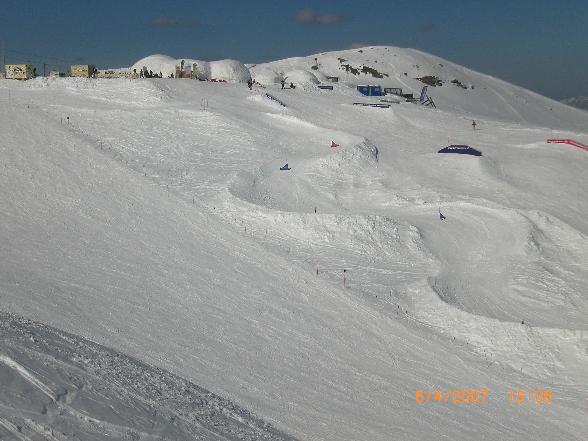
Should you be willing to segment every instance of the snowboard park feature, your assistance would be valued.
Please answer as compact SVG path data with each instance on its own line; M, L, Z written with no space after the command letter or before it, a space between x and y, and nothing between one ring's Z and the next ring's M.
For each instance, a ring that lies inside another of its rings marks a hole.
M482 153L478 150L466 145L453 145L442 148L438 153L442 153L463 154L475 156L482 156Z
M13 440L144 439L383 441L401 439L584 441L588 430L587 392L588 380L588 274L587 157L572 149L556 149L545 144L546 137L585 140L588 114L420 51L388 47L365 48L262 63L250 68L252 78L268 81L260 84L160 79L39 78L21 83L0 79L0 245L0 381L0 438ZM415 78L435 74L444 84L427 90L438 108L402 101L387 108L353 105L359 98L377 104L380 97L361 97L355 86L372 82L372 74L344 70L341 65L378 67L381 85L418 93L424 84ZM483 156L437 154L443 145L473 145ZM328 77L340 77L336 87L326 93L316 87ZM293 71L300 84L281 90L280 80ZM455 78L476 88L463 89L450 83ZM149 60L160 65L174 59L157 56ZM530 400L517 401L521 389Z

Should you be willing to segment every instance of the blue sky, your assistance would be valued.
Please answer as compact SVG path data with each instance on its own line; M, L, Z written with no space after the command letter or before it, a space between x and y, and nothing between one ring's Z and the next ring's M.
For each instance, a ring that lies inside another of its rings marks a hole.
M431 53L482 72L490 74L557 99L588 94L588 0L485 0L402 0L374 1L349 0L293 1L287 2L256 0L242 1L144 0L0 0L0 36L7 62L31 61L38 65L46 64L61 67L74 63L89 63L104 67L128 66L141 57L155 53L163 53L176 57L190 57L204 59L236 58L244 62L257 62L330 50L344 49L356 44L413 47Z

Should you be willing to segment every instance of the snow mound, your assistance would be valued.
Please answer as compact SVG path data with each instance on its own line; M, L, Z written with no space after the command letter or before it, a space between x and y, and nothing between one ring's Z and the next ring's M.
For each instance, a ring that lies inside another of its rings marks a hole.
M287 115L271 113L265 115L275 129L276 128L287 134L304 135L308 140L308 142L315 143L325 148L329 146L333 139L338 144L343 147L348 145L359 144L363 142L364 138L341 131L326 127L317 125L308 121L297 117L293 115Z
M40 77L23 83L25 88L32 89L45 89L65 91L67 93L106 103L115 103L124 105L143 106L153 106L169 100L170 96L169 92L162 87L162 83L153 80L147 81L130 81L126 79L94 79L74 77L70 78L59 78Z
M425 242L443 266L442 271L434 278L433 289L442 300L454 307L474 315L518 323L523 319L535 326L576 329L583 325L588 303L582 295L582 285L588 274L584 267L578 263L588 259L588 237L559 219L542 213L484 207L466 204L445 207L444 212L457 227L461 243L467 243L470 249L459 246L454 248L447 243L455 233L447 234L447 228L434 223L435 234L429 234ZM495 256L495 267L489 270L488 255ZM461 219L452 219L458 209ZM476 293L475 298L470 295L474 288Z
M379 150L375 145L368 140L366 140L358 144L341 149L336 154L321 158L317 164L322 168L330 168L340 170L344 169L349 172L353 172L358 169L366 167L376 167L378 162Z
M176 60L169 56L160 54L154 54L141 59L131 66L131 70L137 69L135 70L138 72L145 68L156 73L162 72L163 77L167 77L174 73L175 75L175 70Z
M292 70L285 73L285 78L287 82L291 82L298 86L312 84L319 84L320 82L318 78L312 73L308 71L302 70Z
M332 198L335 193L342 192L349 186L359 185L363 179L369 179L377 166L378 160L378 149L370 141L366 140L358 144L352 145L324 156L309 160L299 160L289 163L293 170L285 171L279 169L285 161L279 160L273 160L258 168L254 173L242 172L237 175L229 189L230 193L237 198L256 205L288 212L304 211L303 206L309 206L313 204L312 200L322 197Z
M344 249L350 254L360 249L362 253L369 253L381 260L386 257L388 262L406 260L409 255L412 261L426 261L431 258L418 230L413 226L386 216L368 215L355 215L325 214L267 211L259 214L259 219L263 220L263 225L271 231L273 237L282 237L287 236L289 241L304 242L309 241L315 245L335 245L340 249Z
M255 81L263 85L279 84L283 77L283 76L274 70L270 69L261 69L257 70L252 70L252 76Z
M210 62L210 73L211 79L219 79L231 82L247 82L252 78L248 68L243 64L236 60L227 59L223 60Z

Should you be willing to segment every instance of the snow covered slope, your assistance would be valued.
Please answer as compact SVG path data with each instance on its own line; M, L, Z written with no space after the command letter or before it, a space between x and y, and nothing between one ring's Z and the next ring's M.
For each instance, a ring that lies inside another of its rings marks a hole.
M454 111L473 118L484 117L530 125L555 128L566 128L574 130L585 130L585 116L579 111L520 87L515 86L499 79L477 72L430 54L411 49L383 46L374 46L340 51L321 53L303 57L293 58L255 65L250 69L254 78L258 72L271 71L287 76L287 71L304 70L318 75L338 77L340 81L350 85L367 84L379 84L383 87L402 88L403 93L414 93L418 99L424 83L416 78L432 77L430 82L435 83L435 78L441 82L441 86L429 86L428 92L439 108Z
M241 439L277 441L292 440L233 404L186 381L73 335L0 312L0 340L2 347L0 358L0 378L2 382L0 397L0 439L42 439L55 440L68 439L101 440L157 439L192 440L197 433L200 439L219 441Z
M520 115L490 112L480 101L457 97L448 109L437 96L438 110L401 102L386 109L353 106L353 101L373 102L343 83L326 92L311 85L282 91L278 85L248 89L245 85L164 79L134 80L40 79L23 83L0 81L0 247L0 309L89 339L196 384L238 405L290 436L305 440L473 439L486 440L583 440L588 430L586 402L588 352L587 291L588 210L585 151L568 146L546 144L547 137L572 138L588 144L588 114L561 105L551 111L553 125L535 126L543 111L527 104ZM488 400L477 403L415 402L417 390L487 389ZM553 403L511 402L508 390L552 390ZM469 144L483 152L483 157L437 154L439 149L449 144ZM14 401L5 398L2 421L15 421ZM0 355L14 360L14 345L1 345ZM293 60L283 62L285 71L301 69ZM472 131L470 114L477 114L478 128ZM549 102L537 96L532 103ZM287 162L292 170L279 170Z

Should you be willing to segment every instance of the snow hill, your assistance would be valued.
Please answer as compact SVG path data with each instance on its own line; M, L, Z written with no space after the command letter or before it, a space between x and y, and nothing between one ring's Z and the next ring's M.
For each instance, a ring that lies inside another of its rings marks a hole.
M41 78L24 83L0 80L0 247L0 377L0 439L63 440L86 439L176 439L423 440L585 440L588 427L586 403L588 352L588 245L587 152L569 145L545 143L548 138L571 138L588 145L588 114L505 83L451 64L417 51L389 48L366 49L318 55L319 69L311 69L315 56L250 67L253 77L263 69L266 80L297 70L301 87L282 90L279 84L254 85L166 79L119 79ZM367 56L390 76L376 81L384 86L420 91L420 72L439 76L444 86L430 88L437 110L402 101L384 108L354 106L353 102L380 103L379 97L361 97L353 86L372 81L365 75L340 76L332 91L318 89L308 72L321 82L339 71L339 56L355 67ZM467 144L483 152L481 157L436 153L448 144ZM453 402L454 390L488 390L485 402ZM512 402L508 391L522 389L530 401ZM552 403L536 403L536 390L552 392ZM475 88L462 89L449 81L454 78ZM417 403L419 389L430 402ZM393 58L403 62L393 72Z
M0 358L0 376L3 388L0 398L0 405L11 414L6 418L0 417L0 439L158 439L193 440L196 433L210 440L245 439L276 441L291 441L291 437L281 434L246 411L219 397L184 380L78 337L4 313L0 313L0 334L3 342Z
M480 116L503 121L517 122L521 124L553 128L585 129L585 115L567 107L560 103L493 77L480 73L427 53L418 50L384 46L378 46L315 54L305 57L298 57L261 64L250 67L254 79L259 77L261 84L267 84L271 78L290 77L293 72L298 72L295 84L301 70L325 78L329 76L338 77L345 85L379 84L383 87L402 88L404 93L414 93L418 99L424 83L416 78L429 78L429 83L441 85L429 86L428 92L438 106L465 116Z

